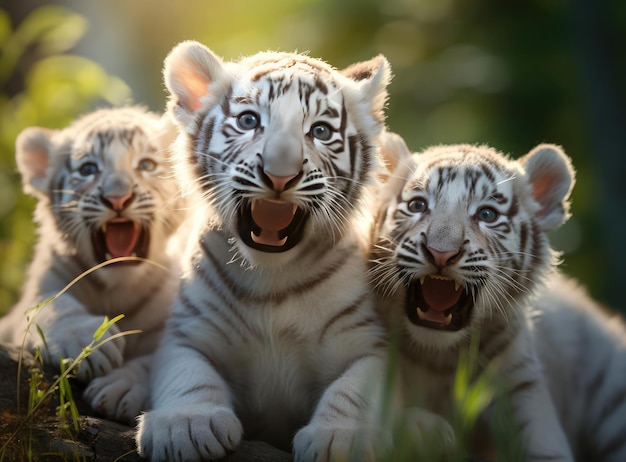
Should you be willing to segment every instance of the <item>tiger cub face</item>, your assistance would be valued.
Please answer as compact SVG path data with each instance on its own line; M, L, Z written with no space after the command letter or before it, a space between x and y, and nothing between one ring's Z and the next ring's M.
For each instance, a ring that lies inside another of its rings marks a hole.
M513 316L554 261L545 232L560 226L566 217L569 205L567 200L573 184L573 171L568 158L557 146L540 145L518 161L511 160L495 150L486 146L452 145L433 147L422 153L400 159L398 166L387 182L378 242L374 252L372 276L380 292L387 300L385 308L418 347L448 349L466 338L471 329L492 321Z
M166 59L164 73L166 85L171 93L169 107L183 133L178 151L181 183L195 185L217 213L221 227L229 234L238 254L250 263L280 263L292 259L303 246L313 251L316 243L341 239L363 195L363 189L377 165L377 152L370 142L383 125L383 109L390 72L387 61L381 56L338 72L323 62L300 54L266 52L247 57L237 62L224 62L206 47L196 42L184 42L175 48Z
M139 108L128 107L115 109L101 109L79 119L66 129L57 131L36 127L27 128L19 136L16 143L16 158L26 191L39 198L37 218L41 225L40 238L51 242L57 254L77 257L88 267L119 257L132 257L152 258L163 253L165 240L179 225L182 214L175 203L177 190L168 158L168 147L175 137L174 127L165 119ZM126 262L116 267L140 266L142 262ZM103 268L104 272L112 270L111 266Z

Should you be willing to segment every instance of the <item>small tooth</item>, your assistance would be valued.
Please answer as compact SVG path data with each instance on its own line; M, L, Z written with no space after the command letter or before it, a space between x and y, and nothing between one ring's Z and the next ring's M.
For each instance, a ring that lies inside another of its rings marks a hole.
M420 309L422 308L417 307L416 310L417 314L419 319L424 319L425 315L425 313Z
M420 276L420 284L423 285L425 281L425 276Z
M260 242L259 236L257 236L251 231L250 235L252 240L257 243L264 244L263 242ZM285 244L288 238L288 236L287 236L281 240L277 246L281 246Z
M113 258L111 254L108 252L105 253L105 258L108 260Z
M455 281L455 291L458 291L460 287L461 286L459 282Z
M451 323L452 319L452 313L449 313L444 319L444 325L447 326Z

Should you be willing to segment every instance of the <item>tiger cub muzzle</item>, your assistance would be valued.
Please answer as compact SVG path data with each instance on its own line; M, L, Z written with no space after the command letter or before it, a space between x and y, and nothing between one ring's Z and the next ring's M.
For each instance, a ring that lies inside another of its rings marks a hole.
M260 199L253 199L241 207L238 225L238 232L243 242L250 247L261 251L274 253L287 251L299 243L302 238L306 222L309 216L303 209L287 201Z
M246 201L240 208L238 224L238 232L243 242L251 248L265 252L275 253L287 251L295 246L301 241L306 223L310 214L293 203L280 198L283 192L295 186L303 176L303 172L287 177L277 177L261 170L260 174L265 184L275 192L275 198L256 198Z
M122 195L117 199L112 196L103 196L99 199L107 208L116 212L117 216L110 219L92 232L92 242L95 256L98 262L102 263L111 259L123 257L136 257L147 258L149 253L150 235L149 228L124 216L124 212L135 200L135 194ZM135 260L130 260L118 263L125 264L138 264L142 262Z
M457 331L463 328L468 324L473 306L473 301L467 289L453 279L436 275L423 276L409 283L407 290L405 305L406 314L411 322L416 325L428 328L451 331Z
M96 259L101 263L114 258L123 257L136 257L147 258L149 249L150 237L149 229L131 220L120 218L115 218L107 222L92 233L92 242ZM126 262L119 262L125 264L137 264L141 261L128 261Z

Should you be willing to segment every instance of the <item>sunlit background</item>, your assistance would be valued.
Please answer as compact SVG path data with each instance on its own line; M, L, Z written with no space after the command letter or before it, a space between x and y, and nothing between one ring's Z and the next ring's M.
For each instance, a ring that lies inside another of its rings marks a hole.
M563 270L585 284L596 299L624 311L621 294L622 266L626 260L626 218L624 202L626 198L626 2L606 0L222 0L111 0L101 1L71 0L55 2L0 0L0 313L9 308L19 294L35 237L31 217L34 201L22 194L14 160L14 137L28 125L64 128L74 117L101 105L141 103L158 112L165 106L165 93L161 78L162 61L174 44L186 39L197 39L228 60L267 49L306 52L340 68L383 52L390 61L395 75L391 86L387 125L405 138L410 147L417 151L431 144L459 142L485 143L518 157L540 142L559 143L573 159L579 177L573 195L573 218L551 237L556 248L564 252Z

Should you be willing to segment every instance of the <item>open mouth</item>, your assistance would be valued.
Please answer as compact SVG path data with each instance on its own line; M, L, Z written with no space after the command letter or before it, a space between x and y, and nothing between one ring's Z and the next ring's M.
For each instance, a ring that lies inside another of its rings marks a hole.
M411 282L409 286L405 308L410 321L416 325L440 330L457 331L466 326L469 320L473 304L472 298L460 284L449 278L438 276L427 276Z
M282 252L290 249L300 242L303 236L304 226L309 215L300 208L290 202L279 200L255 199L242 206L238 222L238 231L243 242L250 247L265 252Z
M107 222L94 232L92 237L95 255L97 259L101 262L120 257L138 257L147 258L150 239L149 230L130 220L122 218L116 218ZM137 261L124 262L125 263L141 263Z

